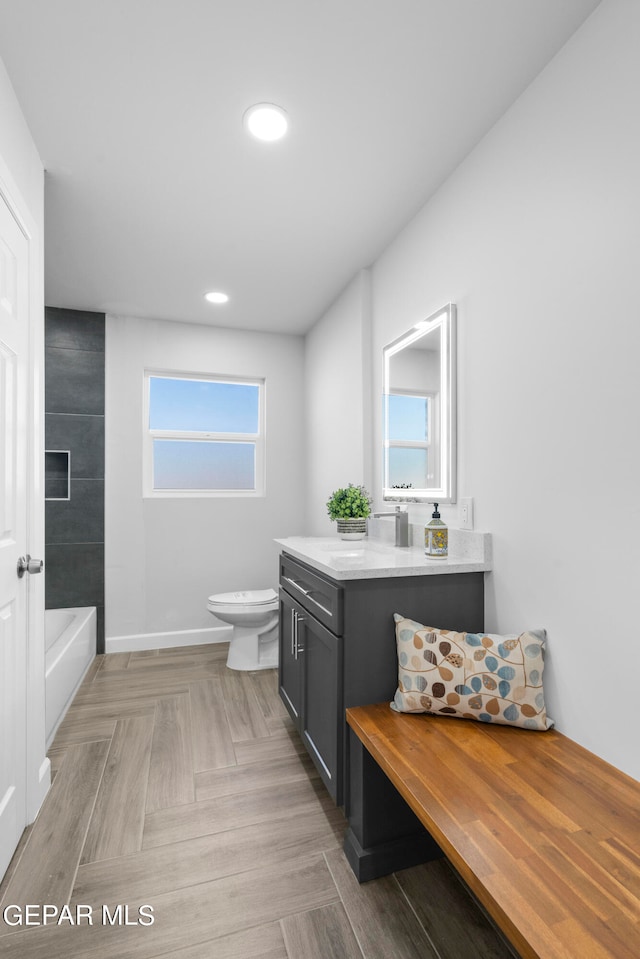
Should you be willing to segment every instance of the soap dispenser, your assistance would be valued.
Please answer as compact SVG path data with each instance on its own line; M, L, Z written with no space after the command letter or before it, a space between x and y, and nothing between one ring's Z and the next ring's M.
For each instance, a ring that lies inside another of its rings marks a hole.
M425 552L426 556L432 559L447 559L448 555L448 529L445 523L441 519L438 509L438 503L434 503L434 510L431 521L425 527Z

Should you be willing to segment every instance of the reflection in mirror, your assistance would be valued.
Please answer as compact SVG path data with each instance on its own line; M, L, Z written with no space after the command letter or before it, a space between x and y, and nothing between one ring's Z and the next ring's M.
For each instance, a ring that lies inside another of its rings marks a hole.
M424 501L455 502L455 445L455 305L449 304L384 348L384 403L383 426L384 460L384 499L396 501Z

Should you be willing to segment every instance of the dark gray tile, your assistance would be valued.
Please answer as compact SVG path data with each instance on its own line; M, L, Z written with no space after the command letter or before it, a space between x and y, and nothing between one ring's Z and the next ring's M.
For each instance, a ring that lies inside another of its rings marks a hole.
M45 411L53 413L69 413L104 414L104 353L46 347L45 353Z
M46 472L45 477L45 500L68 500L68 483L66 478L55 476Z
M96 612L97 610L97 647L96 651L98 655L105 653L105 611L104 606L98 606Z
M104 480L72 480L70 487L70 499L66 501L47 501L45 505L45 544L104 543Z
M65 414L47 413L45 417L45 441L47 450L71 450L71 476L73 480L87 478L104 479L105 459L104 449L105 435L105 424L104 415Z
M105 314L92 312L46 307L45 312L45 346L81 350L99 351L104 352L105 348Z
M104 544L74 544L72 545L49 545L45 547L45 608L53 608L87 606L104 606Z

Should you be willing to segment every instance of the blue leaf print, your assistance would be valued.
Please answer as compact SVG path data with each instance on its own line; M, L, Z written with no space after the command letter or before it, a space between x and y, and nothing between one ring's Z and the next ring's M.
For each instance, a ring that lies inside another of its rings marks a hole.
M481 639L476 635L471 633L467 633L465 639L466 643L471 646L476 647L481 645Z

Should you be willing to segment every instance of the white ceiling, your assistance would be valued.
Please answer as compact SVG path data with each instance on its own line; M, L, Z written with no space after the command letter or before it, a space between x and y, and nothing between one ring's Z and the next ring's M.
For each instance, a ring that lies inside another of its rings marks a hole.
M259 330L305 333L358 270L370 264L596 7L599 0L0 0L0 51L46 169L46 301L50 305ZM276 102L289 112L290 134L276 145L249 140L241 123L246 107L260 101ZM210 289L225 289L232 299L225 307L211 307L202 297Z

